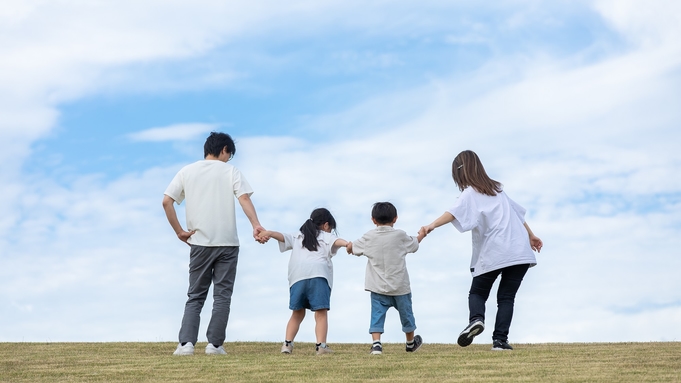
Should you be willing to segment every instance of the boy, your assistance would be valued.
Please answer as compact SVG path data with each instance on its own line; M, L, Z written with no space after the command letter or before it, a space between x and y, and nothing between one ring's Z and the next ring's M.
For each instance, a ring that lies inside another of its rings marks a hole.
M371 323L369 331L372 336L373 342L371 350L372 355L382 355L381 335L384 331L384 326L387 310L391 307L395 307L399 313L403 331L406 335L406 352L413 352L419 349L423 342L421 336L414 334L416 327L412 309L412 305L410 285L405 259L406 255L417 251L421 241L425 236L425 232L420 232L417 237L407 235L404 231L392 228L398 218L396 208L391 202L378 202L373 205L372 212L372 221L378 227L366 233L357 241L348 243L347 252L358 256L365 255L368 259L365 280L365 290L371 292Z

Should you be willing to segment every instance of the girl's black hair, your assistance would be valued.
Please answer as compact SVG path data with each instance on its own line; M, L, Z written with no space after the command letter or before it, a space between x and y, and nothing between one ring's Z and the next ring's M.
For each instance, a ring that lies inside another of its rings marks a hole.
M336 230L336 221L330 212L324 208L317 208L311 213L310 217L300 228L300 230L303 235L303 246L310 251L317 251L319 245L317 240L318 232L325 223L328 223L332 230Z

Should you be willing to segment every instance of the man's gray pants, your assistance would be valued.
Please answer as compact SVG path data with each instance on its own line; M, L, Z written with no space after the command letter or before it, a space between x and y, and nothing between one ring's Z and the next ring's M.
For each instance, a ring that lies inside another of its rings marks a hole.
M212 281L213 284L213 308L211 317L206 333L208 342L219 348L224 342L227 324L230 312L231 299L236 274L239 246L221 247L208 247L191 245L190 255L188 299L186 303L179 336L179 343L190 342L196 346L200 321L200 314L206 299Z

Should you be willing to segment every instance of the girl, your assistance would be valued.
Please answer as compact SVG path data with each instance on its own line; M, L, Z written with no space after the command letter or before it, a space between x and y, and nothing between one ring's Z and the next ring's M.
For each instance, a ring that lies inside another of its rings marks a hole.
M534 235L524 219L526 210L508 197L502 189L502 184L492 179L487 175L479 158L474 152L466 150L458 154L452 163L452 175L454 181L462 193L450 209L430 224L421 228L422 232L426 234L443 225L451 222L459 232L472 231L472 257L470 269L473 279L469 295L469 325L460 333L457 343L464 348L471 344L475 336L483 332L485 316L485 304L493 284L497 277L501 275L497 296L498 307L493 335L493 350L513 350L508 343L508 335L513 313L515 295L528 268L537 265L533 250L539 252L543 245L541 239Z
M280 352L290 354L293 349L293 342L307 309L315 312L316 355L320 355L334 352L326 344L328 328L327 312L330 308L330 295L333 282L333 265L331 259L340 247L345 247L348 242L331 233L336 230L336 223L334 218L326 208L318 208L312 212L309 219L300 227L300 232L293 234L284 234L274 231L262 231L258 238L265 241L270 237L276 239L279 243L279 248L281 252L292 250L288 270L288 276L290 291L290 302L289 307L293 312L287 325L285 341Z

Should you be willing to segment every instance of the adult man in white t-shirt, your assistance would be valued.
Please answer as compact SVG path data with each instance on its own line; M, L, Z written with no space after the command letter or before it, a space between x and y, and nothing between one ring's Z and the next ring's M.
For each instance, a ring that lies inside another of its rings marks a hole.
M253 192L249 184L238 169L227 163L234 155L236 150L234 142L230 136L224 133L211 132L204 146L204 159L183 167L173 179L164 193L163 205L168 221L180 240L190 245L189 282L188 295L175 355L192 355L198 338L200 314L212 281L214 293L213 310L206 334L209 343L206 348L206 354L226 354L223 346L230 308L239 250L239 242L237 234L234 197L236 197L253 228L253 237L265 229L260 224L250 196ZM186 201L186 231L180 224L173 204Z

